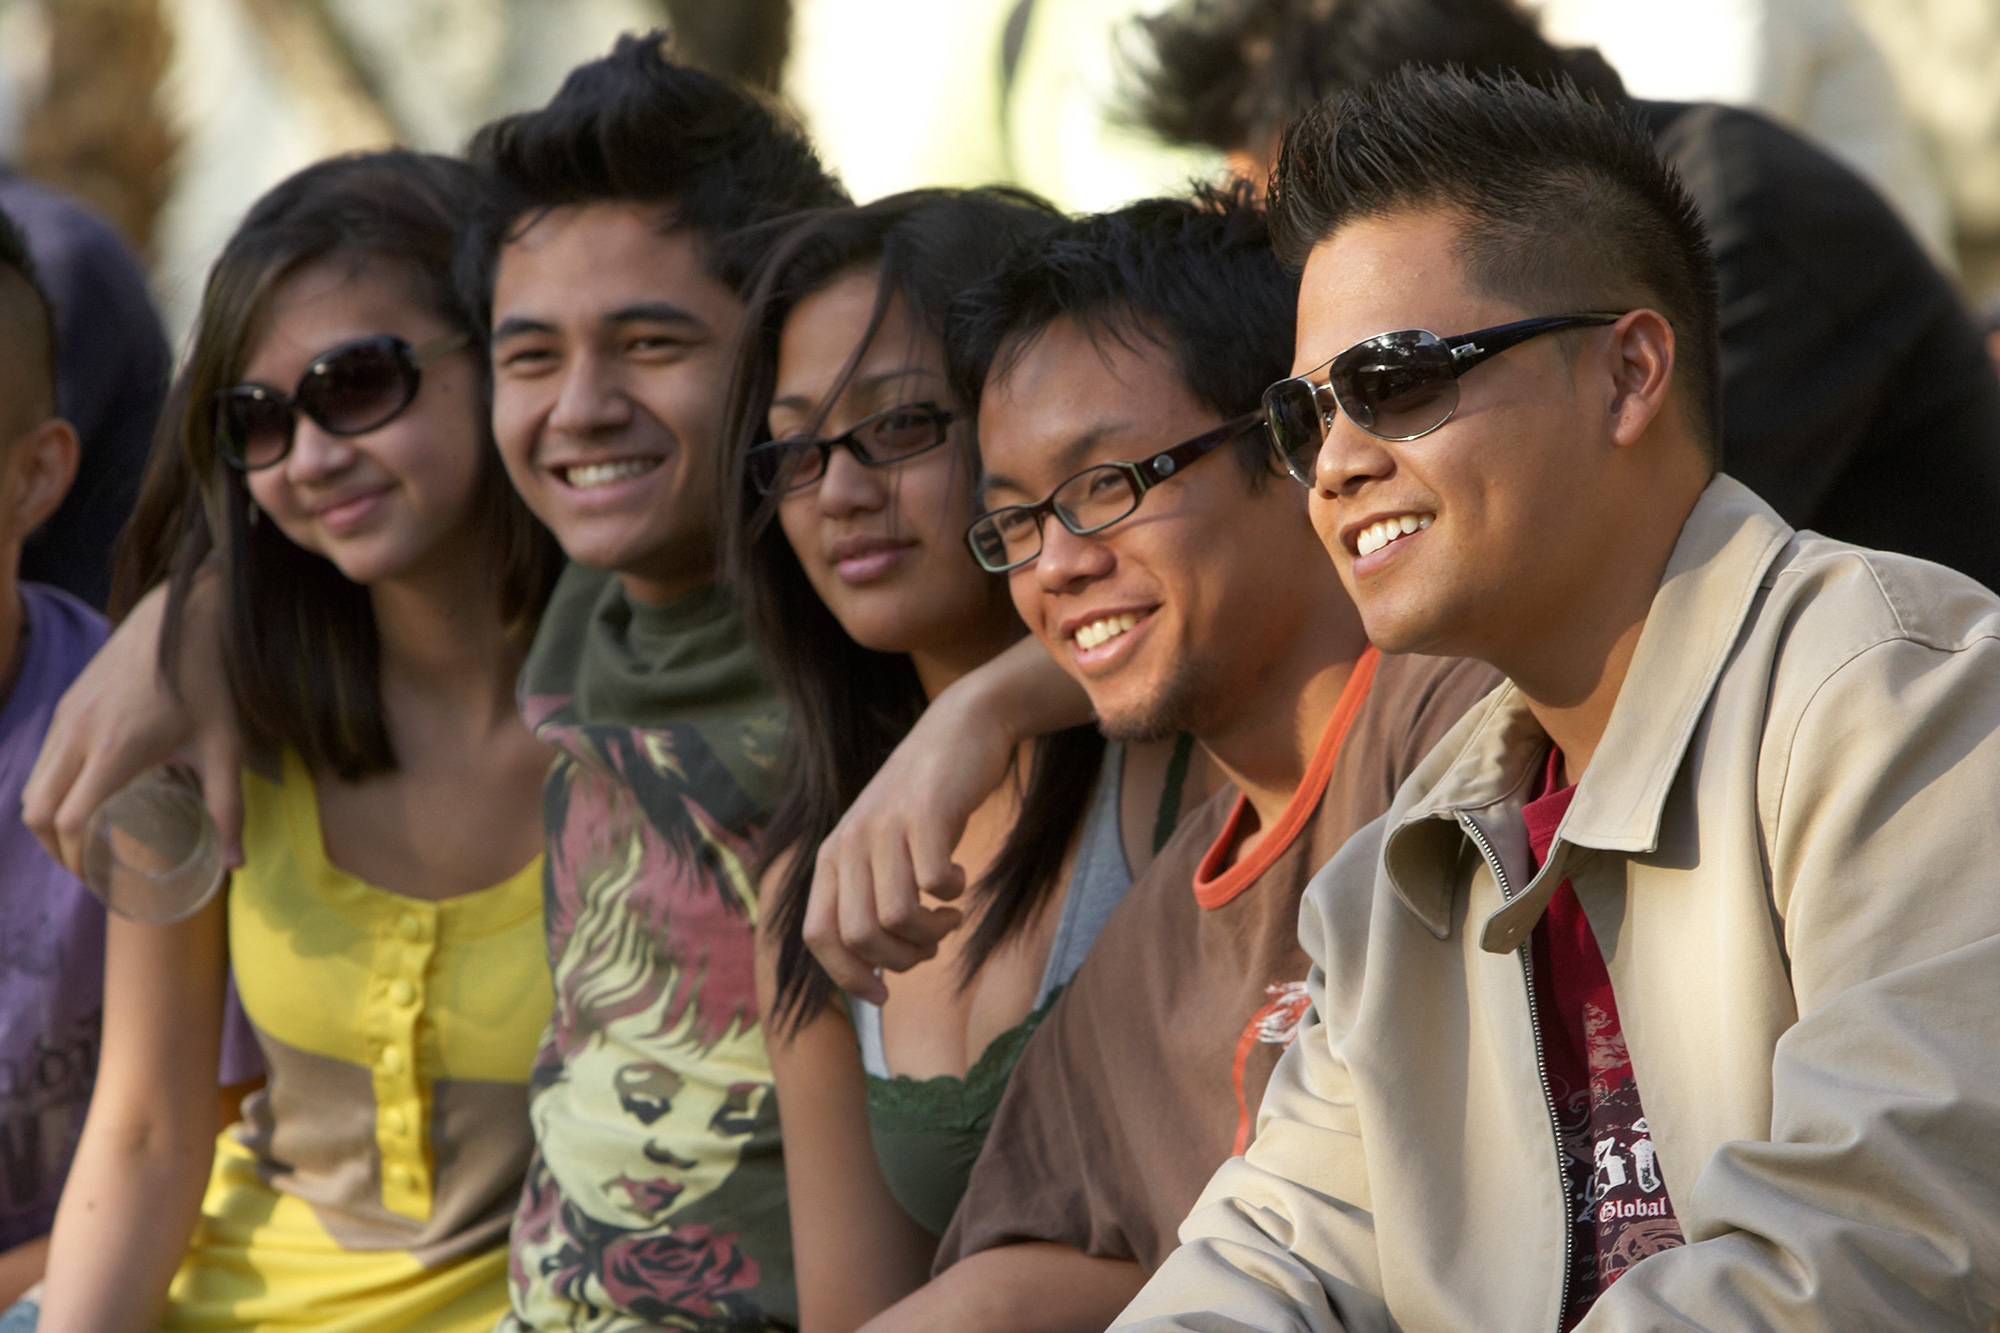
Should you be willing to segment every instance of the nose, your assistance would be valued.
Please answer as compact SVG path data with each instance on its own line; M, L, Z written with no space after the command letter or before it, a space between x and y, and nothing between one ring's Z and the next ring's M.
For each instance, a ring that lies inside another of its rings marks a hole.
M843 516L879 510L884 506L886 495L884 470L863 466L846 447L834 447L828 459L825 472L817 484L817 502L822 512L830 516Z
M1076 536L1051 515L1043 519L1043 545L1034 567L1035 576L1040 586L1047 592L1070 592L1108 575L1116 565L1115 555L1098 535Z
M613 367L605 359L586 349L570 357L564 367L557 397L546 421L550 430L572 437L587 437L619 429L631 419L631 402L623 391Z
M295 425L293 442L283 464L285 478L295 485L312 485L337 476L353 464L356 454L355 446L349 439L329 433L301 413Z
M1355 426L1342 411L1329 425L1315 461L1316 489L1328 495L1347 497L1369 482L1386 479L1395 472L1396 461L1385 442Z

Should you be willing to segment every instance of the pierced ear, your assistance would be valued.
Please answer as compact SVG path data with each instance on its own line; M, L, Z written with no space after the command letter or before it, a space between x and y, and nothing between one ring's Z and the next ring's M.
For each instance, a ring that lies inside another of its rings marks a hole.
M81 447L74 428L62 418L50 418L19 437L12 445L8 464L17 477L14 501L17 530L24 534L31 532L53 513L70 489L78 468Z
M1674 331L1664 316L1653 310L1643 308L1626 313L1610 331L1607 354L1611 359L1613 393L1610 405L1614 440L1620 447L1637 443L1665 406L1673 380L1676 348Z

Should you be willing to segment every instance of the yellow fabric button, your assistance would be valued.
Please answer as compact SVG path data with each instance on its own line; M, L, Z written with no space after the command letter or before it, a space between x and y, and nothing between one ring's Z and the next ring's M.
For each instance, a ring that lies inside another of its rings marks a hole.
M402 1050L395 1046L389 1046L382 1051L379 1062L382 1069L386 1072L393 1075L401 1071L404 1066L404 1058Z
M414 942L421 938L423 931L422 922L413 914L404 914L397 923L397 929L402 938L408 941Z
M409 981L400 978L393 981L389 988L389 997L392 1003L398 1006L407 1006L413 1003L415 999L415 990Z
M382 1118L385 1127L392 1135L399 1136L403 1135L408 1129L408 1120L406 1116L401 1110L392 1107L384 1110Z
M414 1171L406 1165L398 1164L391 1168L390 1176L393 1183L397 1188L406 1191L414 1190L417 1184L417 1180Z

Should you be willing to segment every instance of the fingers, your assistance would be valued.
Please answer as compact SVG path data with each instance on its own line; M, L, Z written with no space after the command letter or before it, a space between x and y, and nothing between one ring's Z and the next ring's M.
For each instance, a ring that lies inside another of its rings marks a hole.
M216 826L225 864L234 870L244 864L241 842L243 812L242 789L243 751L237 734L232 731L205 735L196 753L194 766L201 782L205 806Z
M962 831L962 821L955 827L939 817L926 817L919 813L918 817L899 830L900 835L885 848L892 865L900 860L899 872L908 875L915 891L942 901L956 901L966 888L965 872L952 858L957 837Z
M48 733L22 792L22 816L24 824L53 859L63 860L57 825L58 810L84 765L85 750L66 741L73 726L64 706L66 700L56 708Z
M87 745L73 738L69 743L83 755L83 762L58 803L53 820L54 856L73 873L81 876L85 829L91 815L103 802L151 765L118 744L115 736L102 735Z
M870 964L846 946L843 936L840 905L841 879L835 863L837 845L831 838L819 848L802 934L808 947L832 979L842 990L879 1005L886 999L886 989Z

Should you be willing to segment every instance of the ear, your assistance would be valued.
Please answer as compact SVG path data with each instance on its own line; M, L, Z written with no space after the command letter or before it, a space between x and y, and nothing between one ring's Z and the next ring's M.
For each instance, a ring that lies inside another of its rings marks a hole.
M47 419L21 435L8 448L7 469L11 475L8 496L7 527L23 539L52 514L73 484L79 463L80 445L75 429L65 420L58 417Z
M1610 416L1614 441L1620 448L1637 444L1666 406L1675 360L1675 336L1670 323L1656 311L1642 308L1628 313L1611 328L1605 355L1611 380Z

